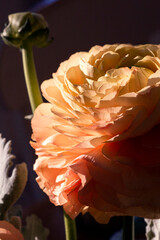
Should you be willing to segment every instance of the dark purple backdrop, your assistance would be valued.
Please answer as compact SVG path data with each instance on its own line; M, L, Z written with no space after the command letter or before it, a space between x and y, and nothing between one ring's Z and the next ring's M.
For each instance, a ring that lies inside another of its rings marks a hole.
M45 6L44 1L26 0L15 0L13 1L5 0L1 6L0 11L0 31L2 31L7 18L8 14L21 11L31 10L38 11L43 14L50 26L51 36L54 36L54 41L49 47L42 49L34 49L37 71L40 83L44 80L50 78L53 72L55 72L61 62L77 51L87 51L94 45L98 44L100 45L116 43L128 43L137 44L154 43L158 44L160 41L160 24L159 9L160 5L159 1L155 1L137 0L133 1L121 0L60 0L53 4L49 4ZM49 240L57 239L64 240L62 208L52 206L48 199L39 188L35 181L35 175L32 169L35 158L34 152L31 148L29 144L31 133L30 123L29 120L24 120L24 116L31 113L23 75L20 51L14 48L6 46L0 40L0 132L7 140L11 139L13 143L13 152L17 158L17 162L27 161L29 172L29 178L27 186L19 202L24 206L24 216L34 212L42 218L44 225L49 227L51 232ZM104 240L109 239L110 235L121 227L121 218L113 218L107 226L98 224L88 215L77 217L78 239L93 239Z

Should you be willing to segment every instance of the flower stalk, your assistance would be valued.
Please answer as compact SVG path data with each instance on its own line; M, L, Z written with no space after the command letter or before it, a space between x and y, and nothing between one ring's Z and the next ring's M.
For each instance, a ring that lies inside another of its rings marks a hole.
M65 228L66 240L77 240L76 225L75 220L72 220L65 212L64 210L64 222Z
M32 47L29 43L25 42L23 45L22 52L23 70L24 68L25 82L26 82L27 90L31 106L31 107L33 114L37 106L43 102L40 91L38 82L37 75L35 67L32 49ZM64 211L64 222L65 228L66 240L75 240L77 239L76 228L75 220L72 220Z
M134 217L130 216L124 216L123 219L123 240L134 240Z
M22 53L23 68L24 72L26 85L31 107L33 113L37 106L43 102L39 87L36 70L35 69L34 59L33 56L32 47L29 42L25 42L23 45L23 48L21 49Z

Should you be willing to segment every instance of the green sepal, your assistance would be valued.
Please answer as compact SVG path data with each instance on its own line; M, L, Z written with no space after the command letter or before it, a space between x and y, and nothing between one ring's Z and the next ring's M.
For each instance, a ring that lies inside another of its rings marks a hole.
M48 25L44 18L41 14L28 12L22 12L20 13L15 13L8 16L9 23L8 24L4 29L2 33L1 32L1 36L4 42L8 45L15 46L13 47L23 48L23 46L26 42L32 45L34 45L38 47L43 47L48 45L52 40L48 40L49 34L49 30Z

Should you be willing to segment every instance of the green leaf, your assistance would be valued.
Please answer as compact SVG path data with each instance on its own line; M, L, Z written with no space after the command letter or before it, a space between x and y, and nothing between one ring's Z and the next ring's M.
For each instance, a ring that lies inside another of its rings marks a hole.
M11 141L6 142L6 140L2 138L0 133L0 220L5 219L8 210L18 199L21 195L23 191L27 181L27 167L25 163L23 163L15 165L10 173L10 177L9 175L9 171L13 163L12 161L14 157L11 153Z
M27 224L26 226L22 228L22 232L24 237L24 240L47 240L47 236L49 235L49 230L43 227L42 224L41 220L36 216L34 215L28 216L26 220Z

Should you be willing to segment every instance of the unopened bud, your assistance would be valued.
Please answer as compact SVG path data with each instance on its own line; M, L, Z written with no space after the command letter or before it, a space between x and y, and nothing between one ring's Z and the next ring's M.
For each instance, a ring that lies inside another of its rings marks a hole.
M1 36L4 41L7 45L16 46L14 47L22 48L25 43L25 42L29 43L38 47L43 47L49 44L51 40L48 40L49 34L49 30L48 25L43 16L40 14L28 12L24 12L20 13L17 13L9 15L8 18L9 22L7 26L6 26L1 34Z

